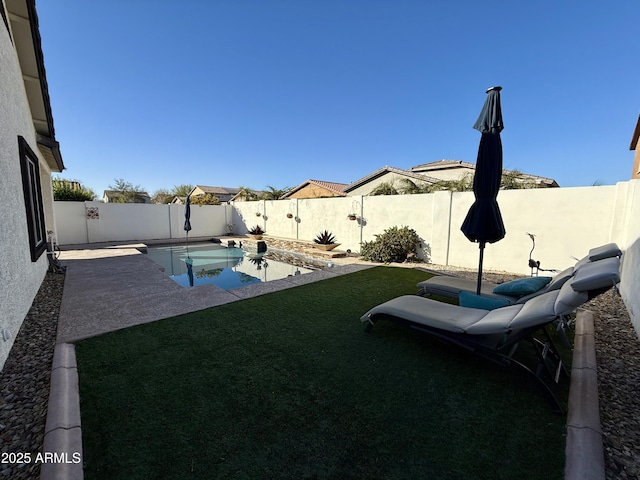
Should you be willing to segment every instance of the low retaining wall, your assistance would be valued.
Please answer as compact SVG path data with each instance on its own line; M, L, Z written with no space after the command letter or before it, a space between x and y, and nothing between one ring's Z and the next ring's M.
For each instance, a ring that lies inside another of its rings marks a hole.
M241 237L221 240L223 244L228 244L231 240L237 244L241 242L244 247L253 250L257 250L257 244L261 241L267 245L267 253L271 250L278 250L296 253L307 257L328 260L347 256L347 252L336 249L329 251L323 251L314 247L314 243L309 241L288 239L268 236L263 236L261 240L258 240L247 237Z

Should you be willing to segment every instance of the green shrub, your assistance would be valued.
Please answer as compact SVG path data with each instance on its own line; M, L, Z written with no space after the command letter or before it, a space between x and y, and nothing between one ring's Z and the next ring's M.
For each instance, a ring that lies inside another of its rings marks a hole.
M55 201L92 201L96 196L93 191L83 186L79 182L53 178L53 192Z
M220 205L221 203L218 197L211 193L207 193L203 195L199 195L191 196L190 203L193 205Z
M421 241L417 233L412 229L406 226L400 227L395 226L387 229L381 234L376 234L374 241L362 243L360 253L361 257L367 261L388 263L393 262L404 262L409 254L415 254L418 246Z

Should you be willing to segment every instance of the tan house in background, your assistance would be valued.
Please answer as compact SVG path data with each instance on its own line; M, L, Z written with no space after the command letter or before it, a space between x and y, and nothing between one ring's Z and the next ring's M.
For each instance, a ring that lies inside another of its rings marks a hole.
M410 181L419 185L430 184L437 183L439 179L420 174L394 167L385 166L349 184L343 191L349 196L360 195L368 195L377 187L382 184L389 184L395 186L406 180Z
M465 175L473 176L475 172L475 164L458 160L441 160L415 166L410 168L411 172L436 178L437 179L447 181L453 181L461 179ZM522 181L534 181L538 188L559 187L556 181L550 178L538 176L521 172Z
M295 199L318 198L337 197L346 196L344 190L347 184L309 179L294 188L280 198L281 199Z
M240 192L240 188L226 187L196 185L188 195L192 197L196 196L200 196L208 194L213 194L220 200L221 204L227 204Z
M639 146L640 134L640 115L636 124L631 143L630 150L635 150L634 163L631 178L636 179L640 178L640 150Z

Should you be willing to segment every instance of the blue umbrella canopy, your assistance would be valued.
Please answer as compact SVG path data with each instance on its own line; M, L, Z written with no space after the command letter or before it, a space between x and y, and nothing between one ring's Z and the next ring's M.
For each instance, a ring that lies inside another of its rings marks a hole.
M481 132L481 137L474 176L473 187L475 199L461 227L462 231L469 240L479 243L480 255L478 278L478 293L479 295L482 270L483 253L486 243L493 243L503 239L506 233L497 200L497 196L501 183L503 156L500 132L504 129L500 100L500 92L502 88L498 86L487 89L487 97L479 117L473 127Z

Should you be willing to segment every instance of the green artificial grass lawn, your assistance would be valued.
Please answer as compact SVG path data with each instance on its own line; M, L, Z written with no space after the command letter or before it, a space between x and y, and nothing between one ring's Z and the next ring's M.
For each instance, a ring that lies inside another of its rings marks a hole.
M414 269L380 267L103 335L77 343L85 469L85 479L272 479L412 479L551 479L564 477L565 416L554 415L534 384L517 372L496 365L467 352L395 324L380 321L368 335L359 319L369 308L399 295L416 293L416 283L430 276ZM566 401L569 379L565 379L560 393Z

